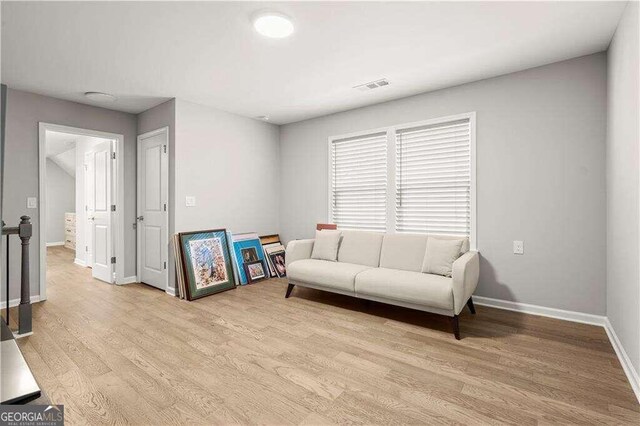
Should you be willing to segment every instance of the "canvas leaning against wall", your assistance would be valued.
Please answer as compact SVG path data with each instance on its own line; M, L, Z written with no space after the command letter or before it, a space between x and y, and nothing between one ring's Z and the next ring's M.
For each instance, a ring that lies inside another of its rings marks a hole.
M192 300L212 294L235 288L232 260L230 256L226 230L218 229L219 230L202 231L179 234L181 254L181 264L184 274L185 291L187 300Z

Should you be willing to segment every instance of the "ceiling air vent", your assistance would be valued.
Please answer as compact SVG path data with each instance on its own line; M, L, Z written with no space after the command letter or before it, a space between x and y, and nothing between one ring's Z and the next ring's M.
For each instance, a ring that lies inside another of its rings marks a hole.
M387 86L391 83L386 79L382 79L378 80L359 85L353 87L356 89L362 91L367 91L375 89L380 87Z

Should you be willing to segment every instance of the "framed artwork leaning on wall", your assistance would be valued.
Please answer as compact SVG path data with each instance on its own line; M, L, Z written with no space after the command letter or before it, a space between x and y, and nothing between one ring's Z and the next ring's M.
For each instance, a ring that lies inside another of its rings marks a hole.
M276 273L279 278L286 277L285 249L280 249L282 250L274 251L269 253L269 258L272 265Z
M247 280L249 284L266 278L266 274L263 262L261 261L256 261L252 262L246 263L244 265L245 273Z
M182 263L185 270L186 286L186 300L192 300L227 290L235 288L235 283L231 258L228 247L226 229L179 233L182 252Z

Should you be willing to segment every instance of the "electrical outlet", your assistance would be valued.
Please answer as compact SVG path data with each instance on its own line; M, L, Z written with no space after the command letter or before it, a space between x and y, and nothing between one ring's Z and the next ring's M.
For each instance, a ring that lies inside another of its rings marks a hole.
M37 207L37 198L35 197L28 197L27 200L27 208L30 209L36 209Z
M188 207L192 207L196 206L196 197L192 196L186 196L185 203L187 208Z
M513 241L513 252L514 254L523 255L524 253L524 242L522 241Z

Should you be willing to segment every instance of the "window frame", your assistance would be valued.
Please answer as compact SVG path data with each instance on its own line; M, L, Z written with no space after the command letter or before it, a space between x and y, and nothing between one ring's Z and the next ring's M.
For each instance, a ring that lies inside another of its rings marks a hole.
M390 126L381 127L328 137L327 151L328 157L327 161L328 195L327 222L331 222L333 217L333 205L332 201L333 187L333 181L331 177L333 172L332 151L332 144L337 141L365 136L370 134L387 132L387 168L386 233L396 234L396 201L397 197L396 168L397 153L396 148L396 132L417 127L441 124L453 121L469 119L470 130L470 176L471 180L470 187L470 228L469 241L471 250L477 250L477 201L476 190L477 186L476 147L476 111L470 112Z

